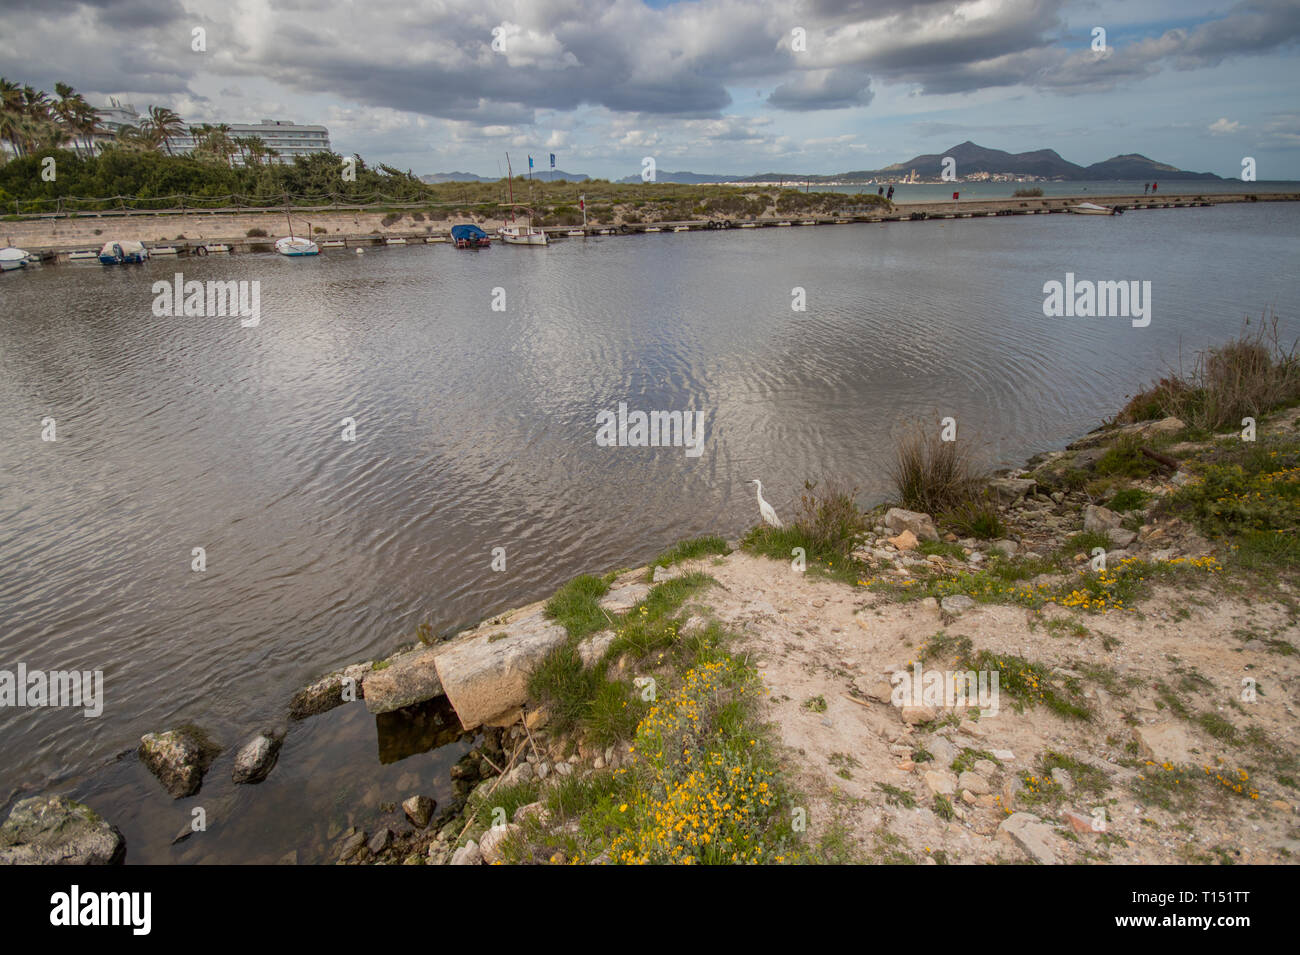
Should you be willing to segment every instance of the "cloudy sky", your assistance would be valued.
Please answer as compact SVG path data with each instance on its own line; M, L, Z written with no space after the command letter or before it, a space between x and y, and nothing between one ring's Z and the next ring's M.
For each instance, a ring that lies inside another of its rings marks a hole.
M423 173L457 170L495 176L503 155L556 153L560 169L614 178L640 173L642 156L654 156L659 169L716 173L795 172L828 173L875 168L965 141L1013 151L1049 147L1081 165L1133 151L1189 169L1239 177L1242 156L1256 157L1259 179L1300 179L1300 2L1293 0L496 0L6 0L0 6L0 75L52 91L55 81L68 81L98 106L111 94L137 106L168 105L190 122L247 122L269 117L328 125L334 148ZM1093 50L1096 28L1105 29L1105 52ZM206 50L194 50L196 29L202 29Z

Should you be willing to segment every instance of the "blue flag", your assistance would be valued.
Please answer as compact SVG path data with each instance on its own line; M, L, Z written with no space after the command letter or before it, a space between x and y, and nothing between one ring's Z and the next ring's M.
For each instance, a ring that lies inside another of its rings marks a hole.
M534 165L533 160L533 156L532 158L529 154L528 161L529 169L531 170L532 169Z
M550 168L554 169L556 165L556 159L555 154L551 153L550 156Z

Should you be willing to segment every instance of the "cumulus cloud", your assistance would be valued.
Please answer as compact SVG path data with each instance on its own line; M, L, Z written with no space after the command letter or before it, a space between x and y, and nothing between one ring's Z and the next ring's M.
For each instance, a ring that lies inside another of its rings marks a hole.
M0 9L0 59L8 76L48 88L61 79L96 97L130 92L138 102L179 106L203 118L230 107L227 92L241 91L239 110L263 103L311 101L318 114L337 107L340 127L376 137L395 132L391 114L435 118L448 130L541 128L534 146L556 127L551 117L582 111L597 119L563 146L600 133L613 149L666 145L683 136L738 136L767 150L783 149L781 136L762 127L686 125L733 118L733 91L771 90L761 104L775 116L870 108L885 87L898 86L925 96L963 95L1009 87L1073 95L1131 85L1168 68L1187 70L1288 48L1300 38L1300 5L1291 0L1243 0L1205 22L1110 48L1104 57L1064 37L1070 7L1088 9L1082 0L697 0L656 8L636 0L231 0L17 0ZM190 29L207 29L207 53L190 50ZM806 30L807 52L792 50L791 30ZM378 114L368 125L360 116L370 109Z

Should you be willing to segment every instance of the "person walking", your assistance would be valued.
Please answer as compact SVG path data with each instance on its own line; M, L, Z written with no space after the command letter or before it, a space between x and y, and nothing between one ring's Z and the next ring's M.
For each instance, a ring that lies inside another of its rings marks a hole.
M895 186L891 185L888 190L887 196L887 200L892 201L894 193L894 187Z
M1151 191L1154 195L1158 189L1158 182L1153 182Z
M884 193L884 189L883 185L878 187L878 196L885 194Z
M1148 194L1150 190L1150 182L1144 184L1144 195Z

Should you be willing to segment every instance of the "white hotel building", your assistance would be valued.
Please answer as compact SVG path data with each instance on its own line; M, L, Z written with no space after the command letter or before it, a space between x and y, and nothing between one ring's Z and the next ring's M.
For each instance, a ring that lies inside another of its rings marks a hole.
M288 120L264 119L258 124L230 124L228 135L232 138L258 137L266 146L279 154L275 161L290 164L295 156L305 156L331 150L327 127L316 125L300 125ZM105 133L96 136L97 145L112 140L120 127L138 125L141 117L131 104L122 104L116 100L110 100L110 106L96 110ZM196 145L194 139L187 134L171 140L169 146L174 154L184 155L190 153Z

